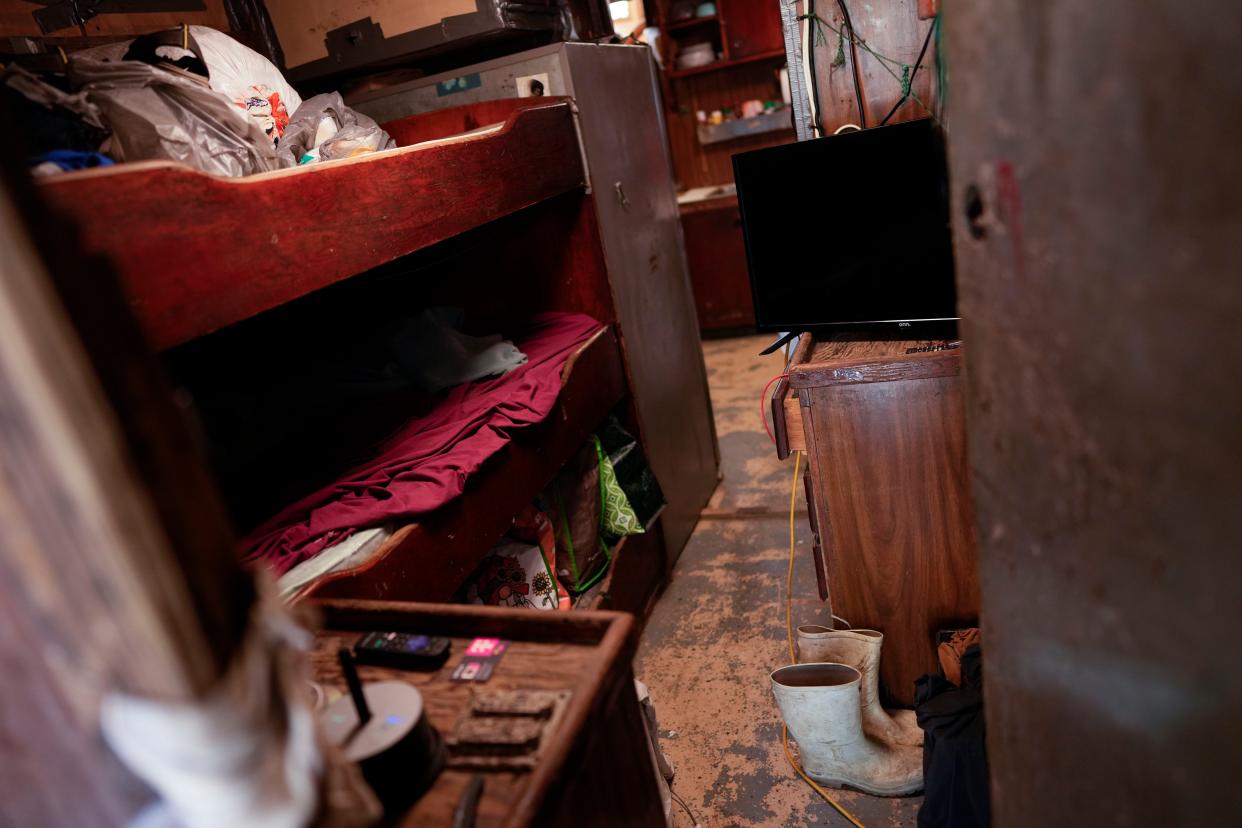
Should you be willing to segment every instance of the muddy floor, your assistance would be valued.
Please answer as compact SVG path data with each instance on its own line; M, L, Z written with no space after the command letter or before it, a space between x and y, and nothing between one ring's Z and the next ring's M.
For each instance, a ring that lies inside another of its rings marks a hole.
M654 610L645 631L636 662L636 675L648 685L659 716L663 748L677 771L673 787L705 826L849 826L843 819L793 772L780 746L781 722L769 691L768 672L788 662L785 627L785 588L789 549L789 510L794 461L780 462L759 419L759 393L769 379L782 371L782 356L756 356L770 340L764 336L706 341L705 354L720 444L723 479L676 566L671 583ZM816 592L803 497L798 489L793 623L829 623ZM914 825L920 798L887 799L833 790L842 805L867 827ZM678 828L692 826L685 813L675 806Z

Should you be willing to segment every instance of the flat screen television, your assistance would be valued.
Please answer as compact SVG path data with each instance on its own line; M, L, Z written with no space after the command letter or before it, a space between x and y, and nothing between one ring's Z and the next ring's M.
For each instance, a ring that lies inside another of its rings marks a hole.
M921 119L733 155L733 162L758 328L763 331L858 330L881 335L937 334L954 329L957 316L953 260L949 225L947 169L942 132L930 119Z

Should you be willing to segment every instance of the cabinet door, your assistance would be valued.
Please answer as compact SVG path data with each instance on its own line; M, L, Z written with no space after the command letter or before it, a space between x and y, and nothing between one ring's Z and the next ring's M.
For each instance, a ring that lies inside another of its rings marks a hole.
M783 38L779 4L773 0L717 0L718 10L720 15L727 59L734 60L754 55L783 49Z
M973 513L969 491L963 408L959 376L818 386L798 391L809 398L810 417L806 435L819 537L823 547L832 612L857 628L876 629L886 634L880 669L880 685L891 702L913 706L916 679L937 669L934 639L937 630L974 626L979 614L979 583L976 569Z
M739 211L735 198L707 205L682 208L682 222L689 269L701 330L716 330L754 327L755 319Z

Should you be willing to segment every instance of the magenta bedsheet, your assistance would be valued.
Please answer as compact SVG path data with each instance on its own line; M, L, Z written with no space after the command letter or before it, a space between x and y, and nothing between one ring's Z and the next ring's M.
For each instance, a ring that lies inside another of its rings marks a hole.
M574 351L602 327L597 321L581 314L549 313L533 317L526 329L513 337L515 343L528 357L528 363L501 377L452 387L432 412L409 422L383 444L375 459L344 474L338 481L290 506L242 539L241 548L246 561L265 560L280 574L360 529L427 514L462 494L466 479L511 440L514 430L540 422L551 413L560 391L562 367Z

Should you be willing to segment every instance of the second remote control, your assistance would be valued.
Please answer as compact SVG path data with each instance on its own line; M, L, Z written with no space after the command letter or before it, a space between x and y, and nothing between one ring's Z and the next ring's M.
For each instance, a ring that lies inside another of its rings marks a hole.
M438 669L448 657L451 647L450 639L417 634L393 632L372 632L364 635L354 646L354 657L360 663L408 670L429 671Z

